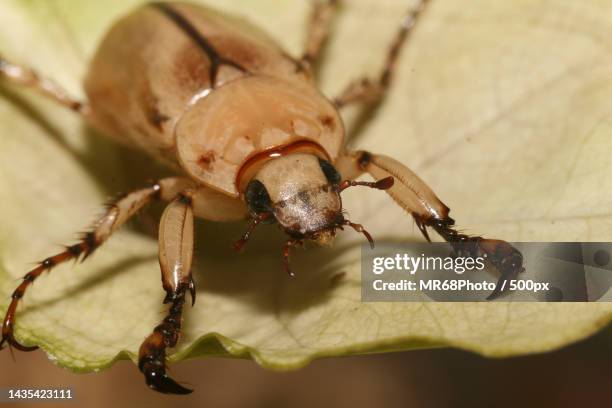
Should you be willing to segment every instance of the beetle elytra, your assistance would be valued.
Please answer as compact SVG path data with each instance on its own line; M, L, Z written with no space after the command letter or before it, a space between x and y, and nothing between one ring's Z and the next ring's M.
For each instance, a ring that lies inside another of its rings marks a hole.
M474 254L484 255L506 280L522 270L522 254L506 242L458 233L448 208L422 180L402 163L384 155L345 149L341 110L348 105L381 100L390 85L398 54L428 2L421 0L405 17L390 47L380 75L352 82L338 97L329 100L317 89L312 68L326 39L338 0L315 3L304 53L300 58L292 58L259 29L239 19L200 6L178 3L153 3L145 5L115 23L101 42L91 62L84 84L87 102L78 101L33 70L0 58L0 76L9 82L30 87L81 115L86 123L110 138L145 152L176 171L177 176L166 178L117 199L80 242L44 260L26 275L14 292L2 326L2 342L24 351L37 348L20 344L13 335L17 306L32 282L41 274L70 259L88 256L145 205L156 199L168 202L159 224L159 258L166 303L171 303L166 317L143 342L139 352L139 366L149 387L157 391L178 394L192 392L166 375L166 352L177 344L182 323L182 311L188 291L194 303L196 290L191 274L194 216L218 222L250 219L250 226L234 247L240 250L259 223L275 223L289 235L282 256L287 272L290 248L309 239L322 245L332 241L338 229L349 226L374 242L364 227L345 218L340 193L351 186L363 186L383 190L412 217L427 241L429 227L451 244L467 243ZM365 172L375 178L374 182L354 181Z

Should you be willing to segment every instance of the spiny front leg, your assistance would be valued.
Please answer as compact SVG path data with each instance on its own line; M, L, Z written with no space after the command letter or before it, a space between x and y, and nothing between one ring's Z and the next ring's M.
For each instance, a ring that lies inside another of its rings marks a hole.
M375 102L382 98L389 87L399 54L402 48L411 33L429 0L418 0L416 6L407 14L387 52L384 65L378 76L374 78L365 77L353 82L348 85L338 97L334 98L335 105L339 108L355 103L368 102Z
M493 292L487 297L487 301L497 298L505 289L509 287L509 281L517 279L519 273L524 272L522 253L505 241L494 239L486 239L476 236L469 236L458 232L452 228L455 222L452 218L448 217L443 220L437 219L433 219L419 227L424 232L424 226L430 226L448 242L452 244L457 256L467 252L467 253L473 256L484 256L497 270L500 274L500 277ZM416 221L418 226L420 221Z
M522 253L505 241L461 234L454 227L455 221L448 215L450 210L436 195L417 175L404 165L396 160L384 155L376 155L362 150L339 157L336 163L336 167L343 176L350 179L357 177L365 171L380 181L392 175L395 181L392 187L386 190L396 203L413 216L418 227L426 239L430 240L426 227L431 227L447 241L451 244L457 253L469 252L473 256L482 256L497 269L501 276L494 291L487 299L493 299L499 295L506 280L516 278L518 274L524 270Z
M78 100L70 95L56 83L49 79L40 76L37 72L30 68L12 63L0 56L0 78L12 83L34 89L50 99L76 112L86 115L89 113L89 107L87 103Z
M0 343L0 349L5 342L22 351L29 351L37 349L37 346L26 347L17 342L14 337L15 317L17 308L27 289L43 272L49 271L54 267L71 259L75 259L81 256L84 261L92 252L104 242L129 219L153 199L158 198L167 200L176 195L177 189L183 189L192 182L185 179L175 178L163 179L149 187L134 191L108 205L107 212L96 222L92 231L84 234L81 242L68 247L63 251L42 261L39 265L24 276L20 285L16 288L11 297L11 301L5 316L2 329L2 339Z
M159 230L159 260L161 269L163 286L166 293L164 303L171 303L168 314L164 319L145 340L139 349L139 368L145 377L146 384L153 390L164 393L185 394L193 391L180 385L166 374L166 349L176 346L179 337L182 319L182 311L187 290L191 290L192 305L195 301L195 288L191 274L191 268L193 252L193 222L192 193L186 192L179 195L166 208L161 218Z
M339 4L339 0L317 0L314 5L310 21L305 49L300 62L306 69L310 70L320 54L324 44L329 35L330 27L336 10Z

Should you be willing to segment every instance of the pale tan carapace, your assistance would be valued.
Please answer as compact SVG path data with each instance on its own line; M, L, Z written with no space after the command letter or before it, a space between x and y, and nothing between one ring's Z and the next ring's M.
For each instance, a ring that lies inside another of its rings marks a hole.
M328 159L335 160L343 144L344 129L337 108L318 91L309 74L261 31L244 20L229 17L205 8L176 3L172 8L144 7L125 17L112 27L94 56L85 83L85 90L90 102L93 126L122 142L146 151L174 168L182 170L201 183L233 197L238 197L236 178L241 167L249 157L268 149L302 140L310 140L323 147ZM200 40L195 40L186 31L183 22L187 22L196 30ZM212 61L211 52L220 54L221 61ZM202 49L202 39L210 46L210 50ZM211 75L213 64L217 66L213 79Z
M25 275L13 294L3 324L1 345L5 342L23 351L37 348L20 344L13 335L16 308L31 283L44 272L67 260L88 255L153 198L169 201L159 224L159 257L166 300L172 304L167 316L144 341L139 351L139 367L151 389L169 393L191 392L166 375L166 349L176 345L181 326L182 309L188 290L195 302L195 286L191 275L194 215L218 222L252 217L250 227L236 247L243 246L255 226L262 222L277 222L290 236L282 254L287 265L290 247L307 239L327 245L338 230L348 225L372 239L362 226L344 219L340 192L350 186L363 185L384 190L413 217L426 238L429 226L454 245L467 242L471 254L485 256L501 273L500 283L522 270L522 255L506 242L467 236L456 231L447 206L409 168L389 157L361 151L349 152L343 149L344 129L338 110L351 103L380 100L389 84L400 47L409 35L427 0L420 0L417 7L407 15L388 52L384 67L378 77L355 82L331 102L316 89L311 67L322 48L337 0L316 2L303 58L294 60L260 30L245 21L206 8L176 3L153 3L141 7L114 24L95 53L84 84L88 102L77 102L51 81L39 76L34 70L0 59L0 76L14 83L28 86L80 113L89 124L113 139L143 151L176 170L179 175L132 192L117 200L82 241L47 259ZM353 181L364 172L374 176L375 182Z

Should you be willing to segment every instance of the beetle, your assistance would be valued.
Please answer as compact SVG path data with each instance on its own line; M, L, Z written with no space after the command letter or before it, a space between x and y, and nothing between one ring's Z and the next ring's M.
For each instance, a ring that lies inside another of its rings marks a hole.
M46 259L26 274L14 292L4 319L0 347L6 343L25 352L38 347L21 345L15 338L14 329L17 306L32 282L46 271L67 260L87 257L135 214L154 199L168 202L159 224L159 260L166 304L170 304L166 317L140 345L137 364L149 387L160 392L182 394L192 392L166 375L166 352L177 344L182 324L182 312L188 292L194 305L196 291L191 272L194 216L218 222L250 219L249 227L234 247L241 250L258 224L275 223L289 235L282 252L284 269L289 272L289 249L308 240L323 245L331 242L340 228L349 227L363 234L372 246L374 241L364 227L345 218L340 192L358 185L383 190L412 217L427 241L430 227L458 250L485 257L501 275L500 281L514 277L523 270L521 253L505 241L458 233L448 208L414 172L391 157L364 151L349 151L344 145L344 126L339 112L348 105L380 101L389 87L400 50L413 30L428 1L422 0L406 15L387 53L385 64L378 76L351 82L339 96L329 100L316 87L313 69L328 34L338 0L326 0L314 4L304 54L294 59L265 34L247 22L201 6L179 3L151 3L142 6L115 23L104 37L92 59L84 83L87 102L74 99L52 81L42 77L33 70L0 57L0 74L6 81L30 87L81 115L89 126L120 143L141 150L176 171L177 176L165 178L116 199L81 241ZM376 181L355 181L364 172Z

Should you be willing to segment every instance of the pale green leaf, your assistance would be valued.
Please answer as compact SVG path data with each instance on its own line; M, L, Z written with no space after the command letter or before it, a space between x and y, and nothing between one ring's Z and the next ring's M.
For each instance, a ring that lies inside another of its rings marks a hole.
M355 109L346 113L348 129L360 130L350 144L394 156L409 165L435 189L465 231L513 241L563 240L604 241L612 240L612 161L612 53L608 45L612 32L610 1L470 1L434 0L401 58L393 90L364 127ZM320 356L449 345L496 357L550 350L588 336L611 321L612 304L458 303L360 303L359 236L346 231L332 248L312 248L294 255L295 280L282 274L280 264L281 235L271 227L259 229L243 255L235 255L229 247L244 225L200 222L195 275L199 290L196 306L187 309L182 340L171 360L208 354L250 357L266 367L294 368ZM58 251L59 243L73 243L74 232L85 230L108 196L157 176L159 169L85 130L78 117L29 92L9 87L0 100L0 313L5 310L12 290L33 262ZM38 344L59 364L81 372L107 366L118 358L135 358L139 345L164 314L154 232L154 216L143 215L139 230L124 228L82 265L65 265L40 278L26 296L18 314L16 337L25 344ZM140 1L6 0L0 6L0 52L11 60L33 66L77 95L83 94L79 84L96 43L110 23ZM324 91L333 96L349 79L375 72L407 6L404 0L345 0L320 72ZM265 28L295 55L303 41L309 5L307 1L213 1L219 8L244 15ZM344 201L352 219L366 225L378 241L421 239L411 220L380 191L347 191Z

